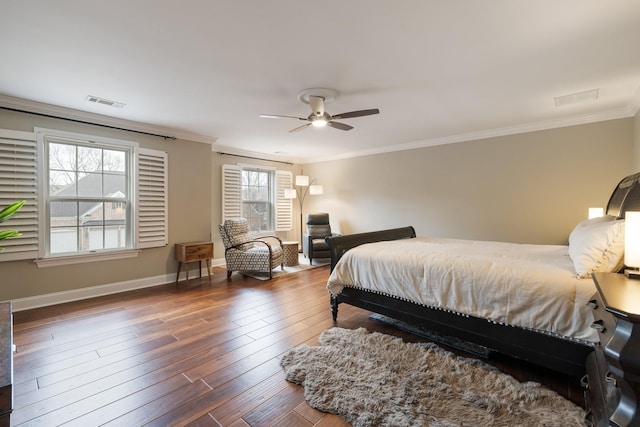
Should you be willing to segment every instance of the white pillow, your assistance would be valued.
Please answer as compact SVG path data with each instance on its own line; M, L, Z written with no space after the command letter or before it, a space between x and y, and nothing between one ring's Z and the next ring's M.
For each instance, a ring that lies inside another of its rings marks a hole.
M569 237L569 254L572 260L576 272L579 277L587 277L594 272L614 272L622 267L624 252L624 220L617 220L611 216L604 216L583 221L576 225Z

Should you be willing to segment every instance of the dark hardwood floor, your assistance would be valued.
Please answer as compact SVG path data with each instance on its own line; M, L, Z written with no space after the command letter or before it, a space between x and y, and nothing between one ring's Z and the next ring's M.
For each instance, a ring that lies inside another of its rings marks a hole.
M289 348L305 343L316 346L319 333L333 326L325 284L329 273L328 265L263 281L234 274L229 282L223 269L215 268L210 283L206 278L151 288L14 313L14 339L17 349L14 360L14 387L15 399L12 425L119 426L344 426L349 424L334 415L322 413L305 404L302 387L287 383L278 359ZM538 381L583 406L582 391L577 381L503 357L488 360L520 380ZM368 319L369 312L342 304L337 325L346 328L362 327L399 336L412 343L424 340Z

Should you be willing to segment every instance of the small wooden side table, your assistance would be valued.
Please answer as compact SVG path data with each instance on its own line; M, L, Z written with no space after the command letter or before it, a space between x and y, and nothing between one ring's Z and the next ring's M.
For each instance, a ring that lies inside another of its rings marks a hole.
M298 241L283 241L282 246L284 254L284 266L294 266L299 264L298 257Z
M178 282L181 269L183 264L186 264L186 281L189 282L189 271L188 264L192 262L199 262L200 278L202 277L202 260L206 261L208 277L211 278L211 260L213 257L213 242L189 242L187 243L179 243L175 244L175 257L179 264L176 279L176 285Z

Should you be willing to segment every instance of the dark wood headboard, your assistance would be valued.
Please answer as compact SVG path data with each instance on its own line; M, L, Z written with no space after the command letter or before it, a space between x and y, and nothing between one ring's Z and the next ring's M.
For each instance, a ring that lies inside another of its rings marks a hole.
M345 252L352 248L362 244L383 241L404 239L407 238L416 238L416 233L414 227L408 226L406 227L369 232L339 236L327 237L325 239L329 247L331 256L331 272L339 260Z
M607 205L606 214L621 219L625 218L625 212L630 211L640 211L640 172L623 178L617 185L612 194Z

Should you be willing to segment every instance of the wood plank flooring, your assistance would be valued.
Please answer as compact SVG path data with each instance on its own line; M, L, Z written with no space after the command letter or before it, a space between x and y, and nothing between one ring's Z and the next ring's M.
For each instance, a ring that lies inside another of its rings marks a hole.
M289 348L305 343L316 346L319 333L333 326L325 284L329 274L328 265L263 281L234 274L228 282L224 270L216 267L210 282L206 278L151 288L14 313L14 339L17 349L14 359L14 408L12 426L95 426L99 425L118 426L349 426L336 415L320 413L305 403L302 387L287 383L278 359ZM503 357L489 361L518 379L541 382L574 402L583 405L582 391L577 381ZM347 328L361 327L395 335L412 342L425 341L368 319L369 312L342 304L337 325Z

